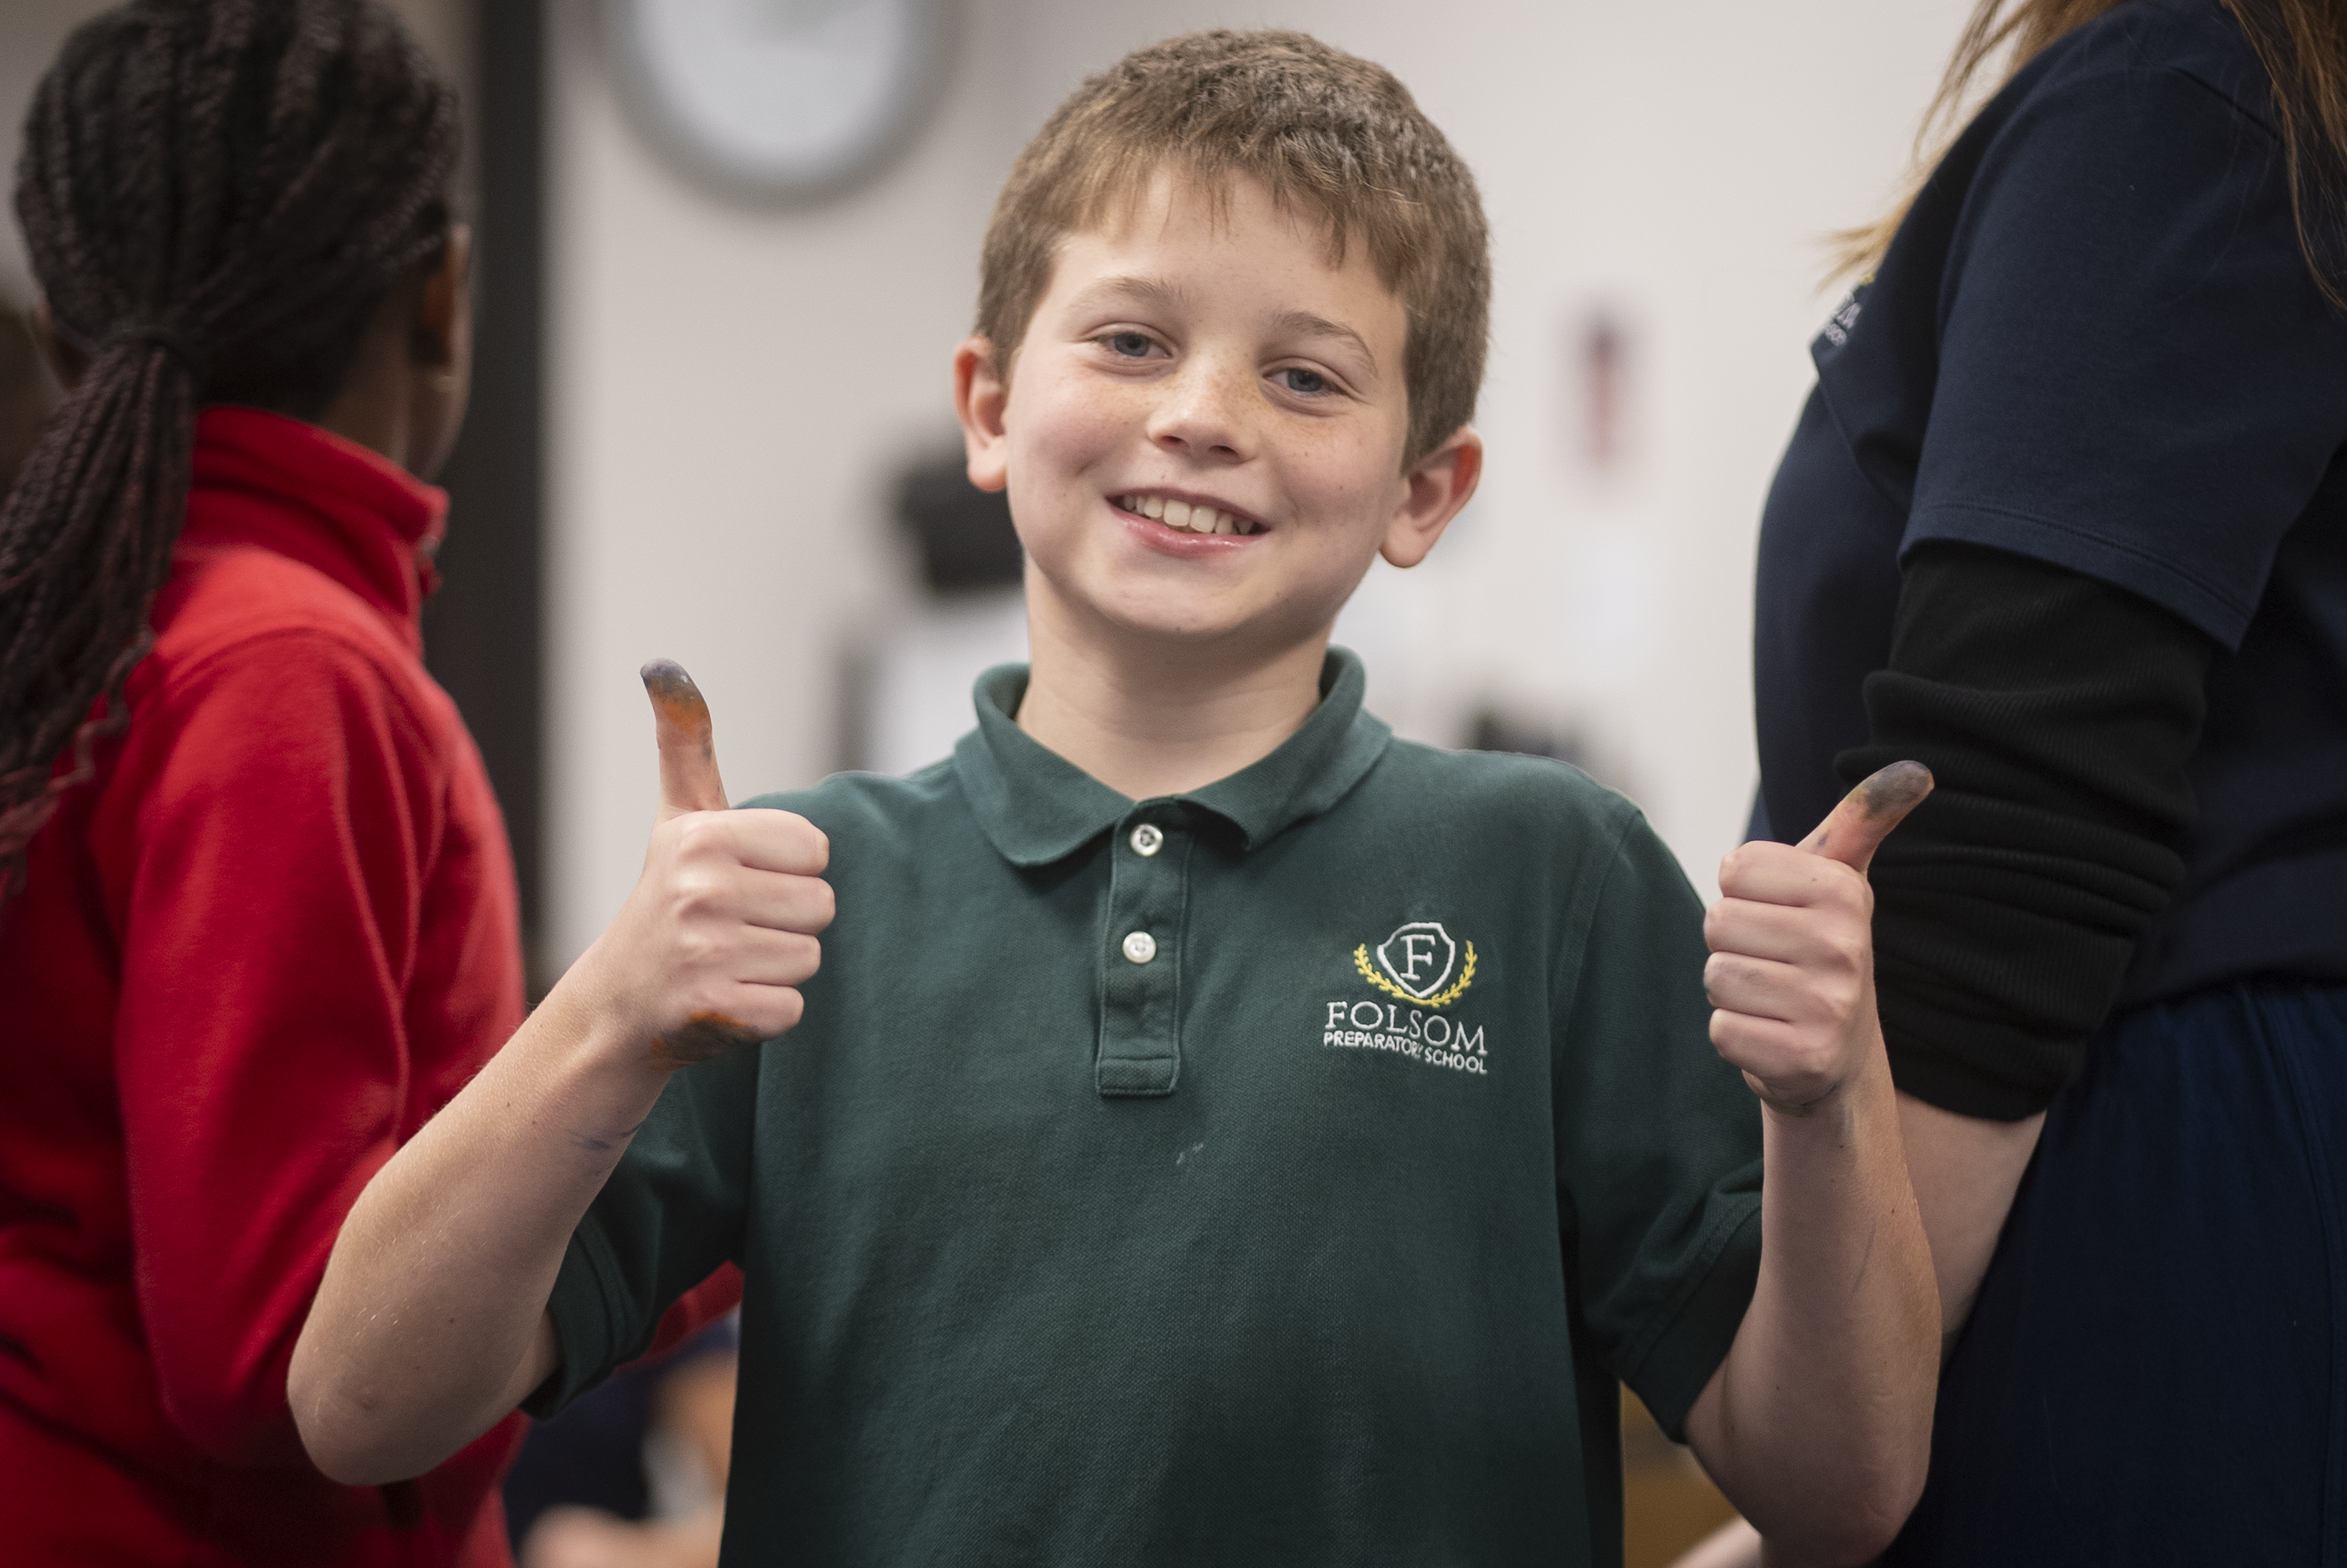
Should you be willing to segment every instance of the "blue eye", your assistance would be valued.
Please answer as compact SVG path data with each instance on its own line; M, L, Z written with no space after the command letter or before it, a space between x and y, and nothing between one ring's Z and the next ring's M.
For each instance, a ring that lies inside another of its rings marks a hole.
M1288 391L1305 395L1317 395L1331 390L1327 378L1317 372L1300 367L1291 367L1276 373L1285 379Z
M1113 354L1125 357L1145 357L1155 345L1146 334L1135 332L1124 332L1110 334L1105 340Z

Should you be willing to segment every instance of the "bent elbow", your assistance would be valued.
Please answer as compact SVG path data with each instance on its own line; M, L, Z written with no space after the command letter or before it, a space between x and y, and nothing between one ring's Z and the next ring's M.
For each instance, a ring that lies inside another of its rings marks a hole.
M310 1463L331 1481L348 1486L373 1486L406 1479L430 1465L405 1468L389 1437L378 1400L328 1373L298 1348L288 1376L287 1394L296 1434Z
M1823 1568L1860 1568L1877 1560L1892 1545L1921 1497L1924 1477L1920 1466L1911 1477L1881 1477L1854 1491L1810 1538L1788 1544L1801 1561L1817 1563Z
M295 1405L295 1424L310 1463L328 1479L345 1486L375 1486L413 1478L431 1468L431 1460L417 1462L390 1440L365 1409L340 1401L322 1401L310 1406Z

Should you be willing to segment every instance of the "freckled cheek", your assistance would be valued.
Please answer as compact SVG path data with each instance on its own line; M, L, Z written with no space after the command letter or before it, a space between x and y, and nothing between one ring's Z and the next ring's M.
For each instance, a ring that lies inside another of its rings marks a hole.
M1130 439L1137 421L1115 389L1092 389L1089 394L1078 387L1039 388L1039 395L1023 412L1023 439L1017 443L1032 459L1039 459L1064 473L1079 472L1099 459L1120 449L1120 444Z
M1098 403L1040 383L1022 389L1030 395L1010 421L1012 444L1009 471L1010 503L1016 527L1028 553L1047 567L1092 534L1089 527L1096 497L1086 478L1119 450L1116 420L1104 415Z
M1397 503L1401 489L1393 470L1399 461L1377 444L1344 436L1303 443L1293 454L1287 469L1292 483L1312 511L1330 519L1361 519L1374 517L1380 526Z

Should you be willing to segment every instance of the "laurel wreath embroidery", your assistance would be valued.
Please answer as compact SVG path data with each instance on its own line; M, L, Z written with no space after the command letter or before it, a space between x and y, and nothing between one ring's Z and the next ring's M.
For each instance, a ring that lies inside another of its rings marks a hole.
M1356 948L1356 966L1361 976L1374 987L1414 1006L1440 1009L1454 1000L1468 989L1475 974L1477 958L1474 945L1470 941L1465 943L1465 961L1459 979L1451 985L1432 998L1421 999L1412 995L1378 974L1372 966L1366 943Z

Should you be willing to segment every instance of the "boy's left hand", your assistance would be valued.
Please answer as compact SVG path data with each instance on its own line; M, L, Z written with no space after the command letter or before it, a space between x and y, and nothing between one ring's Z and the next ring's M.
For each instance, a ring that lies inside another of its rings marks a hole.
M1880 842L1932 788L1932 774L1919 763L1901 762L1875 773L1855 788L1799 846L1754 840L1726 856L1719 875L1723 898L1706 912L1706 994L1715 1008L1709 1032L1717 1051L1741 1069L1755 1093L1778 1112L1802 1115L1832 1097L1883 1051L1874 1000L1870 923L1873 901L1865 871Z

